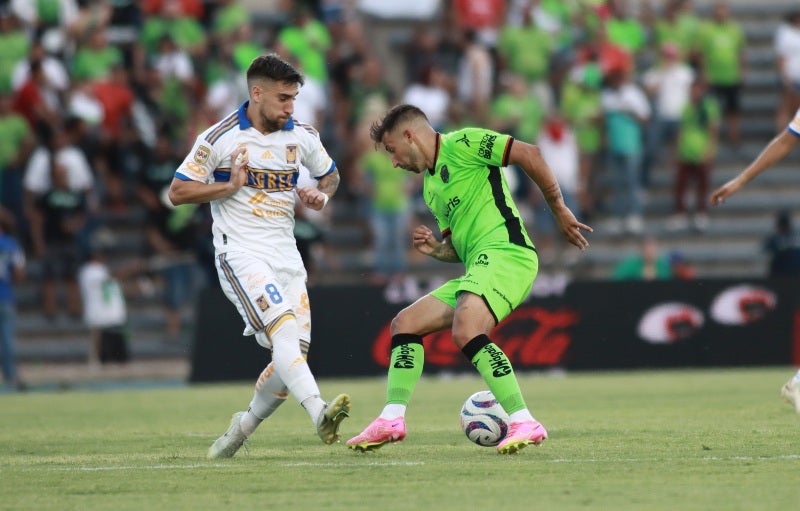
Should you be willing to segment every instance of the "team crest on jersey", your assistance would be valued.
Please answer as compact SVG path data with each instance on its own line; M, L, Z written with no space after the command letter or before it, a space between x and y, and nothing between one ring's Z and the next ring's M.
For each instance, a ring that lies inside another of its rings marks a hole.
M447 166L448 165L443 165L440 171L441 178L444 183L448 183L449 181L449 170Z
M204 164L208 161L210 154L210 148L206 147L207 146L200 145L197 149L194 154L194 161L200 164Z
M256 304L258 305L262 312L265 311L269 308L269 304L268 301L264 295L260 295L256 300Z
M289 165L293 165L297 164L297 144L287 144L285 149L286 155L286 163Z

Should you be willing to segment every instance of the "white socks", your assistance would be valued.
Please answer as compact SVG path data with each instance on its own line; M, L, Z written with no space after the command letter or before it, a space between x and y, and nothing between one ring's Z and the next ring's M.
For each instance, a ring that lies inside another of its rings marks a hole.
M394 419L398 417L404 416L407 408L407 406L402 404L396 403L389 403L391 404L386 404L382 412L379 417L383 419L390 420Z
M319 388L300 349L299 336L299 331L295 317L285 319L277 328L268 333L272 346L272 362L280 379L299 403L305 408L315 425L321 411L324 407L325 403L320 396Z
M527 408L510 414L509 418L509 422L533 421L534 419Z

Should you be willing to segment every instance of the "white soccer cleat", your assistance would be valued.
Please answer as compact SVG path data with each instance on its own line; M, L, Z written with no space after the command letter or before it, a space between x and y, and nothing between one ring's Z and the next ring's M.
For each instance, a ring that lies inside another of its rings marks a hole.
M229 427L227 431L215 441L209 449L207 457L210 459L225 458L232 458L235 454L242 446L247 438L243 432L240 425L241 419L246 412L236 412L233 416Z
M781 396L788 402L794 406L796 412L800 415L800 388L797 383L797 382L793 376L782 388L781 391Z

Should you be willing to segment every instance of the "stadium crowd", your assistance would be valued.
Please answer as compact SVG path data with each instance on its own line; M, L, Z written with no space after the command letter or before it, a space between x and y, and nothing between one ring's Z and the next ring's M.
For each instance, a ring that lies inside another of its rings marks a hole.
M141 254L151 273L163 276L169 335L177 335L194 273L198 266L213 273L206 206L168 204L164 191L196 135L247 99L244 71L255 56L274 51L298 66L307 78L295 104L295 117L316 127L342 173L341 191L324 216L298 210L298 240L312 244L309 266L323 243L338 201L354 206L373 249L369 270L374 282L402 285L409 263L410 219L423 216L418 179L399 171L368 139L368 125L390 105L404 101L420 106L438 130L479 123L537 144L558 177L566 200L584 221L600 221L599 227L626 237L646 232L643 210L654 169L668 167L675 175L675 214L667 220L671 229L705 229L708 186L720 135L735 145L739 139L739 95L744 71L744 33L723 1L701 16L689 0L630 2L623 0L442 0L433 19L409 22L405 37L393 41L397 62L388 62L369 38L368 19L352 0L274 1L260 19L239 0L3 0L0 7L0 196L29 259L40 262L42 314L54 318L62 309L75 318L82 314L76 276L81 263L100 246L124 242L104 224L110 217L143 214ZM542 265L574 263L571 251L559 252L555 225L539 195L522 174L511 168L507 172L541 253ZM800 33L796 20L786 22L787 49ZM692 182L697 192L693 207L683 198ZM401 80L391 80L388 66L400 66ZM786 109L792 110L796 97L786 93ZM64 294L56 290L59 280L66 284Z

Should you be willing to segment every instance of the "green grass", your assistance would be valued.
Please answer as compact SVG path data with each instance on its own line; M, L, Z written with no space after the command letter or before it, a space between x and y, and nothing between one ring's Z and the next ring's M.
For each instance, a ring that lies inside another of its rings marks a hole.
M486 387L477 377L427 378L418 384L407 418L409 433L407 440L368 454L351 452L342 444L326 446L319 442L307 414L291 399L251 438L248 451L230 460L206 461L207 446L227 428L231 413L247 405L253 388L244 384L129 391L40 393L0 395L0 509L51 510L145 510L208 509L379 510L554 509L675 510L792 509L800 500L800 417L778 397L779 388L793 372L788 368L745 370L587 373L562 376L524 375L519 378L532 412L548 429L551 438L540 447L531 447L508 457L470 443L459 429L458 410L468 394ZM359 432L382 409L384 379L322 380L322 392L329 397L343 390L351 394L354 409L341 428L345 439Z

